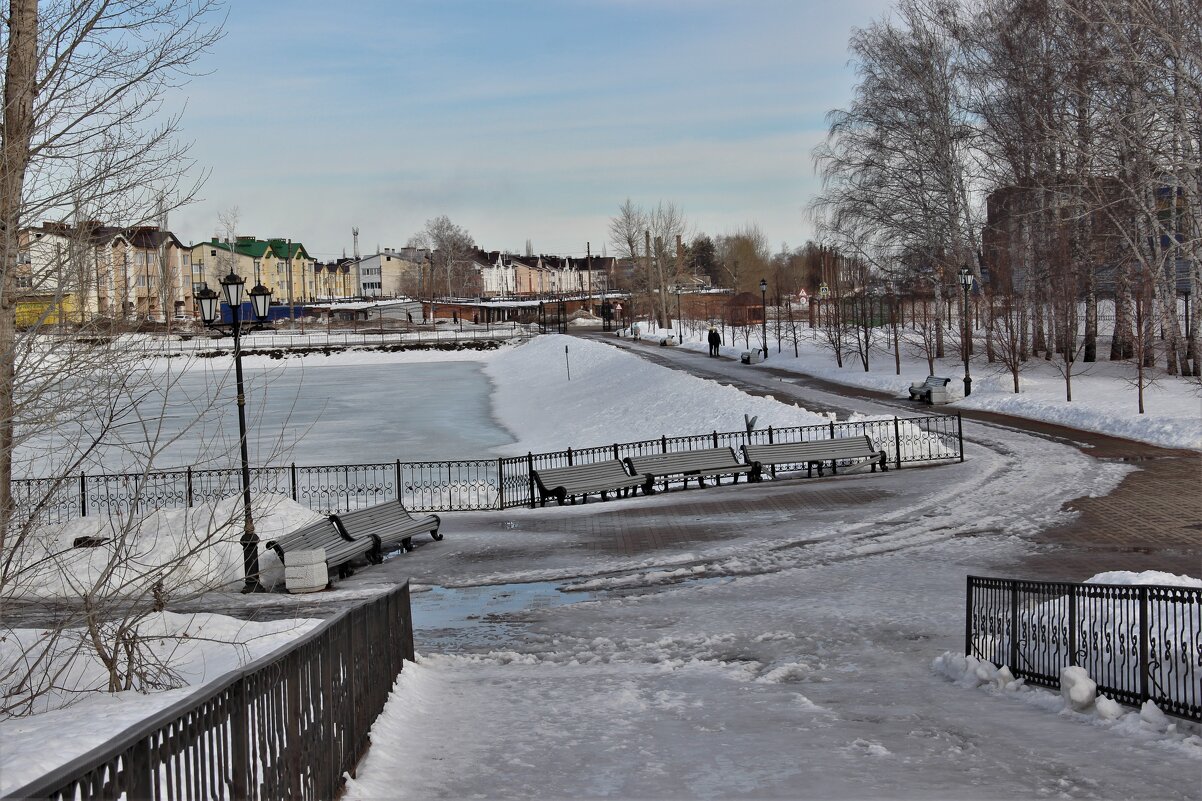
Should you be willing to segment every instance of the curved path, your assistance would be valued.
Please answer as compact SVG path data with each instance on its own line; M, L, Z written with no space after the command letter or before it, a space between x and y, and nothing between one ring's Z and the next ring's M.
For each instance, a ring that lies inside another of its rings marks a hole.
M956 409L954 405L939 410L962 413L966 440L979 440L982 431L995 428L1022 432L1074 447L1102 463L1125 463L1136 467L1114 489L1099 495L1084 495L1066 503L1066 509L1080 513L1073 520L1038 532L1033 538L1040 550L1026 557L1015 571L1026 577L1078 581L1122 563L1123 569L1197 573L1202 570L1202 452L1175 450L1087 431L995 413ZM653 343L592 333L585 336L623 349L664 366L728 384L752 394L795 399L811 410L847 416L850 412L913 415L927 409L894 395L839 384L772 367L771 361L748 367L725 357L715 360L695 351L660 347Z

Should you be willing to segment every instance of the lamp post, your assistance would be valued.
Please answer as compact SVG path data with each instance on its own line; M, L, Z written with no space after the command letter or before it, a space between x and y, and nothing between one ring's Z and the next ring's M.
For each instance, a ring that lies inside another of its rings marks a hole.
M231 324L229 328L234 340L234 353L241 466L241 481L244 511L244 530L240 541L243 549L245 583L242 592L247 593L264 591L259 579L259 567L257 553L258 538L255 532L251 505L245 398L241 357L241 306L245 279L231 271L221 282L223 297L231 312ZM202 320L206 326L220 331L223 327L217 322L219 294L206 287L197 294ZM259 283L249 293L255 318L260 324L267 319L272 292Z
M673 288L677 299L677 335L678 345L683 345L683 327L681 315L681 301L682 287L678 285Z
M767 283L765 279L761 279L759 286L761 290L762 300L762 334L763 356L765 360L768 358L768 352L766 328L766 297Z
M963 338L962 345L965 371L964 380L964 396L968 397L971 393L971 386L972 382L969 371L970 345L971 331L969 325L968 312L969 294L973 284L973 275L968 266L964 264L958 273L958 278L963 289L964 301L962 310Z
M887 285L887 292L889 303L890 324L892 328L893 340L893 347L895 355L895 366L896 374L900 376L900 356L898 330L898 324L896 312L896 297L895 286L891 280Z

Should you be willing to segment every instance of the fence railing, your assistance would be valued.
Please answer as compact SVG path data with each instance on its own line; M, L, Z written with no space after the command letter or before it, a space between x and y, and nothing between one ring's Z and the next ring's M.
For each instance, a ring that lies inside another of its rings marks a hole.
M325 331L323 326L316 325L307 333L291 331L277 331L269 333L251 333L243 337L242 344L245 351L337 348L378 346L437 347L525 338L533 335L533 327L511 322L484 325L466 324L461 328L452 322L442 326L426 326L410 330L396 329L381 332ZM178 335L147 335L127 338L122 345L131 349L152 353L170 354L199 353L230 349L232 345L229 338L222 339L211 336L210 332L199 329L195 332L186 332L187 340ZM365 330L371 323L363 323Z
M962 425L959 415L936 415L912 418L894 418L804 426L681 436L495 459L412 462L401 461L348 465L316 466L287 465L251 468L252 494L278 494L322 513L339 513L398 498L410 511L435 512L494 510L535 503L532 470L627 457L728 445L738 452L741 445L814 440L867 434L895 467L920 462L963 459ZM195 506L240 493L240 473L237 468L185 469L133 474L82 475L67 478L14 480L12 484L18 519L56 523L78 516L104 515L122 517L157 508Z
M1150 699L1166 714L1202 721L1202 588L1142 585L1138 586L1044 582L968 576L965 654L1009 667L1013 675L1034 684L1058 688L1061 668L1072 666L1084 667L1102 693L1121 703L1139 705Z
M190 696L116 736L103 745L6 796L10 798L89 799L95 798L332 799L339 794L344 772L351 771L366 752L370 727L381 711L404 661L415 656L408 583L387 594L339 613L299 639L229 675L200 688Z

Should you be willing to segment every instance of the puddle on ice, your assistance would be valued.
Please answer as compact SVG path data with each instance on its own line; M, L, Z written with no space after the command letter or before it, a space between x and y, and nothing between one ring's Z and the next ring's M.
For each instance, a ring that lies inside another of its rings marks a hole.
M562 582L531 582L454 588L436 586L427 591L416 592L411 597L416 649L420 652L450 652L511 648L527 624L526 614L553 607L569 605L602 597L630 596L656 590L657 586L615 587L607 591L562 591ZM687 582L666 582L658 588L678 587L683 583L698 586L729 582L731 577L688 578Z
M417 651L453 651L467 649L504 647L517 636L524 625L523 613L592 599L596 595L586 592L561 592L557 582L532 582L514 584L451 588L437 586L428 591L415 593L411 597Z

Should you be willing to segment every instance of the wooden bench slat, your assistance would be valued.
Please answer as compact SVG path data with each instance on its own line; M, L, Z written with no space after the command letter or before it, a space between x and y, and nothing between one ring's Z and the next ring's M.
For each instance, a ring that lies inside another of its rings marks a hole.
M344 534L357 540L370 539L376 544L371 559L376 563L383 561L383 551L386 546L399 542L407 552L413 549L411 538L417 534L429 532L434 540L440 540L444 537L439 531L441 520L439 516L431 514L420 518L412 515L398 499L331 516L332 521Z
M816 465L821 478L825 462L831 462L832 472L837 473L837 460L864 458L872 460L872 471L875 472L878 464L884 471L888 470L887 457L883 450L875 448L870 437L864 436L848 437L792 443L779 443L742 446L744 456L753 466L751 481L762 481L762 468L766 465L772 466L775 476L775 466L781 464L806 464L808 476L812 476L812 470Z
M932 390L938 390L945 389L951 382L951 378L935 376L932 375L927 377L923 383L912 383L909 389L910 400L925 400L929 403L932 398Z
M737 484L739 474L750 472L753 466L739 461L731 447L721 447L669 453L626 457L624 460L632 472L645 476L644 488L645 494L653 494L655 480L665 480L665 486L669 477L680 476L686 487L690 477L696 477L699 485L704 486L704 477L713 476L720 484L720 476L730 474Z
M586 503L589 494L599 494L604 501L610 492L618 493L637 488L644 482L642 476L629 476L620 460L607 460L598 462L555 468L547 468L534 471L534 477L540 493L540 505L545 506L547 500L554 498L561 506L569 497L573 504L578 496Z

